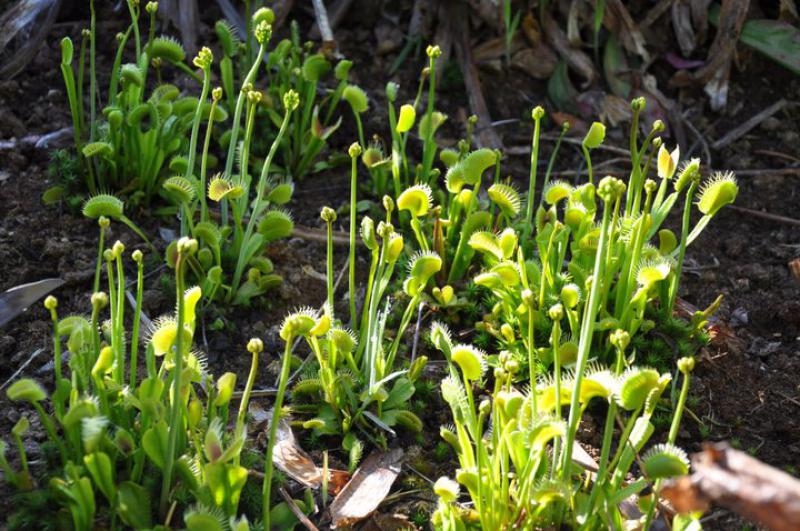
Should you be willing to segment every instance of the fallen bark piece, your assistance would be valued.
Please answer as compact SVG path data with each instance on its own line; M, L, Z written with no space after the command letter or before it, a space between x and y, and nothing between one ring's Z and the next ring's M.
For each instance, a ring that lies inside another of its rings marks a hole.
M332 520L332 528L351 525L367 517L374 512L388 494L401 469L401 463L404 453L402 449L396 449L387 453L373 452L356 471L351 479L334 500L329 508Z
M788 265L793 278L800 285L800 258L796 258L790 261Z
M662 491L663 496L668 499L679 513L708 509L712 503L727 508L748 519L776 531L800 530L800 481L790 475L763 463L743 452L733 449L725 443L706 444L703 451L692 456L693 474L667 482Z
M3 8L4 12L0 13L0 79L8 80L18 75L34 57L47 36L59 12L61 0L21 0L12 6L12 2L6 2ZM8 46L15 40L18 46Z

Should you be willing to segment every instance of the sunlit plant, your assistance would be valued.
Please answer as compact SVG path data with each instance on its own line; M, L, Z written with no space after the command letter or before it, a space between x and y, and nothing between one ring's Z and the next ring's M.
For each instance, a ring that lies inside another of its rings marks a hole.
M300 101L298 111L292 118L281 141L277 162L288 177L299 180L308 174L329 167L329 163L320 159L328 139L339 127L342 118L335 118L346 86L352 62L346 59L339 60L334 66L324 53L312 53L312 43L301 43L298 24L292 22L290 37L277 43L265 59L265 71L268 83L262 91L262 100L252 109L256 113L251 149L256 153L264 153L276 139L283 117L278 105L284 94L291 90L297 93ZM233 88L249 83L256 87L255 79L251 74L264 57L259 57L258 39L255 33L260 22L272 24L275 17L271 8L260 8L248 20L247 35L243 44L237 37L234 29L225 21L216 22L215 30L223 52L220 64L221 81L225 96L220 103L230 113L235 113L238 93ZM232 155L238 147L232 129L220 134L220 140ZM332 90L325 89L322 84L330 79L336 84Z
M174 516L182 513L189 529L199 529L200 514L213 515L224 525L239 515L239 497L248 478L248 470L239 464L246 437L245 417L263 343L254 339L247 347L255 358L242 400L236 405L231 399L236 382L234 373L226 373L216 380L206 369L205 356L192 347L201 288L185 286L187 265L197 251L197 241L184 237L178 242L175 274L177 311L154 321L141 344L139 338L140 311L133 313L133 334L126 332L126 281L123 264L125 246L119 241L103 252L108 292L96 291L91 298L91 316L59 316L55 297L48 297L44 303L53 323L55 390L49 394L41 384L27 377L15 382L6 390L9 400L30 406L38 417L55 452L50 469L30 469L22 442L30 422L24 415L12 432L23 468L14 471L4 457L0 460L8 481L21 490L48 489L55 493L54 502L69 516L75 529L112 528L152 528L158 521L167 527L179 525ZM131 254L138 270L136 290L141 305L143 256L138 249ZM235 427L228 427L229 408L238 406ZM63 354L65 347L71 354L68 363ZM53 510L53 519L58 519L59 510ZM102 315L108 309L108 321Z
M701 169L696 158L679 166L679 150L668 151L657 135L664 127L656 121L642 144L637 140L638 118L646 102L638 98L631 103L634 115L631 138L632 171L628 184L608 176L593 185L589 150L600 146L606 133L600 124L593 125L582 143L590 182L577 186L564 181L547 181L535 214L519 227L532 239L520 239L514 228L474 232L467 244L482 256L483 268L473 281L493 293L492 309L475 328L494 337L499 353L490 357L470 345L454 345L443 325L435 326L431 337L450 363L450 375L442 384L443 395L452 408L455 430L443 429L442 435L458 452L461 467L454 481L437 482L440 500L436 526L456 530L478 519L484 528L502 528L513 524L528 528L567 525L574 528L623 527L635 517L621 512L617 503L651 485L658 491L661 478L685 473L689 466L684 452L674 447L694 359L681 359L677 365L685 379L677 400L667 442L639 455L655 428L650 420L670 379L670 374L636 364L640 353L629 347L636 338L671 320L686 249L720 209L735 200L738 189L732 174L716 174L700 189ZM579 423L590 401L600 398L608 404L598 469L592 477L571 462ZM661 227L681 195L685 201L680 237ZM488 363L495 367L490 399L476 406L473 387L482 384ZM646 529L656 512L653 496L640 496L645 511L640 520ZM458 486L465 488L475 507L473 516L456 505ZM544 112L537 108L532 115L536 124L532 146L532 166L537 165L539 124ZM527 211L533 213L535 173L532 169ZM624 483L636 459L641 477L632 483ZM691 207L695 201L702 217L691 227ZM660 183L648 178L653 158ZM692 335L701 332L692 320L687 329ZM529 391L514 385L529 380ZM615 423L622 427L615 442Z
M101 118L95 110L99 102L95 61L94 7L92 2L92 28L82 37L77 68L77 81L74 74L73 42L66 36L61 42L62 56L61 66L72 116L75 142L88 193L93 195L101 191L129 196L129 202L148 204L162 192L161 183L168 169L179 171L184 154L189 148L189 132L195 133L200 120L222 121L226 119L225 110L218 107L212 116L208 105L200 102L206 98L182 96L177 86L161 83L161 68L170 64L199 81L200 77L185 63L185 52L181 44L172 38L155 36L157 2L148 2L144 9L149 19L149 32L144 42L140 33L139 20L144 14L139 3L129 0L127 4L132 23L117 38L118 44ZM84 64L87 41L90 47L89 98L90 106L88 117L84 107ZM61 185L45 193L50 202L69 192ZM135 53L131 63L122 64L124 51L132 39ZM148 82L154 75L157 84L147 97ZM195 65L202 70L204 66L195 60ZM204 94L208 89L206 82L203 87Z
M236 101L229 141L239 146L238 153L231 149L225 164L225 172L209 178L207 170L212 123L208 124L201 153L199 179L193 178L197 130L193 130L190 151L184 174L168 178L163 185L179 206L182 233L191 235L199 241L200 249L191 262L189 270L203 289L207 301L222 301L229 304L249 304L252 299L279 285L282 279L273 272L273 264L264 254L269 243L290 235L294 226L291 215L280 207L290 201L294 188L292 182L273 176L273 163L300 103L299 95L291 88L281 96L283 115L279 129L256 175L251 175L251 153L257 109L265 95L252 87L252 83L257 75L271 35L271 25L262 19L254 29L259 47L256 61L245 79ZM219 108L223 95L222 88L215 88L211 93L211 110ZM167 261L174 265L174 241L168 250ZM204 87L208 82L209 65L204 67ZM239 139L243 109L244 113L243 140ZM219 205L219 211L211 212L213 204ZM234 174L234 159L238 160L238 168Z
M312 418L305 420L302 426L318 435L344 435L344 448L350 452L351 467L355 466L363 448L363 438L380 443L397 425L416 432L422 430L422 422L409 408L409 402L415 391L415 385L428 359L423 356L412 358L407 368L402 368L399 356L402 339L421 302L427 299L426 288L433 276L441 270L442 259L433 251L420 251L410 257L399 303L403 311L396 315L392 310L390 286L396 275L396 266L405 246L404 239L392 225L394 205L389 197L385 199L386 219L376 225L369 216L361 220L361 239L371 256L365 294L360 315L356 314L355 295L355 270L351 267L349 329L346 320L337 318L333 291L331 227L336 218L335 210L325 207L321 215L328 228L328 299L317 325L302 335L314 355L314 367L292 388L294 412L311 414ZM355 237L355 210L351 209L351 230L350 265L354 265ZM387 325L392 314L398 320L396 328L390 331ZM312 310L304 310L297 314L313 320L315 315ZM359 154L357 149L351 148L354 165ZM351 199L353 206L356 198L354 194Z

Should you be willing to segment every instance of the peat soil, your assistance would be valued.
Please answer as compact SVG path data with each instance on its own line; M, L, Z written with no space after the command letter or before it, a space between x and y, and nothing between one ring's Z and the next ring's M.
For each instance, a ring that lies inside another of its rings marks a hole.
M702 440L727 440L765 461L798 476L800 462L800 278L793 277L788 263L800 256L800 229L795 225L765 219L727 207L688 251L681 298L702 309L724 294L717 322L736 338L720 338L702 352L692 382L692 414L686 416L677 442L689 452L699 450ZM0 81L0 291L44 278L61 277L67 283L56 291L60 314L88 313L98 230L95 222L42 203L41 194L54 183L48 175L49 148L36 148L26 136L47 134L71 125L59 67L59 40L67 33L76 41L87 20L80 10L62 14L33 62L16 79ZM299 305L319 306L325 297L324 272L325 248L320 242L295 238L272 246L268 253L285 280L281 287L253 307L235 309L226 314L224 331L205 330L200 339L214 374L232 370L244 379L249 363L244 347L249 336L263 337L267 346L265 364L275 361L282 346L277 334L283 315ZM800 159L795 157L800 139L798 107L789 106L722 150L711 150L711 169L739 171L740 192L736 206L794 218L800 194ZM704 147L780 98L795 102L800 95L800 80L758 56L746 54L732 75L729 102L724 113L712 113L700 88L673 92L663 80L662 90L676 101L702 137L691 155L704 156ZM384 86L390 78L401 84L399 101L413 100L423 57L409 57L392 77L385 73L399 51L386 43L386 25L397 24L377 10L364 9L359 17L347 17L336 33L342 54L354 61L352 80L366 90L372 103L365 122L366 133L387 137ZM529 145L531 106L546 103L546 85L516 70L482 71L484 92L493 120L517 120L496 128L507 148ZM21 374L49 380L46 366L52 350L51 324L39 302L0 330L0 386L39 349L44 349ZM342 167L311 176L298 185L290 207L299 223L320 228L318 211L327 204L337 208L348 202L348 168ZM443 142L452 144L462 136L469 111L468 100L454 65L448 65L436 105L449 115ZM170 274L153 256L148 263L144 310L151 319L172 310L174 298L167 287ZM437 398L426 419L427 433L417 443L428 453L438 441L436 426L447 421L446 406ZM114 21L99 24L99 73L108 72L112 58L107 46L121 26ZM175 225L174 220L149 217L146 212L128 212L151 236ZM348 109L343 108L344 124L332 139L333 148L345 150L356 134ZM521 184L527 181L528 161L526 156L510 156L503 170ZM115 223L110 240L121 239L129 249L145 247L133 233ZM431 496L421 495L404 503L401 511L408 515L432 508ZM579 150L565 145L558 168L581 169ZM0 410L0 432L5 433L19 419L18 409L3 406ZM413 459L433 480L453 465ZM737 521L725 513L716 513L711 527L730 528ZM303 35L312 23L307 11L297 9L289 16L299 18ZM608 144L624 147L627 141L609 128ZM337 249L335 269L338 273L346 261L345 250ZM414 473L402 480L408 488L415 486ZM548 156L553 143L544 142L544 156ZM431 376L436 377L437 364L431 364ZM402 12L401 25L407 24L407 12ZM344 230L347 215L338 218ZM205 23L217 20L213 11ZM200 38L211 36L206 27ZM3 392L0 404L8 406ZM166 242L156 239L161 250ZM384 55L370 52L382 48Z

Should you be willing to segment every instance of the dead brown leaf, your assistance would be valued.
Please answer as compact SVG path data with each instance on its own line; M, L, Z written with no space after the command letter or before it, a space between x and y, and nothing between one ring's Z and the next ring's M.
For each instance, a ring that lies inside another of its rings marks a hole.
M681 1L677 1L672 3L671 16L672 26L675 37L682 54L685 57L689 57L696 47L698 43L696 34L692 23L691 8L687 2Z
M285 418L281 418L278 427L273 454L273 464L290 477L305 487L316 489L322 487L323 469L315 464L310 455L300 447L288 422ZM346 471L329 469L328 486L328 492L334 495L340 492L350 478L350 474ZM256 404L251 404L249 409L257 429L262 433L266 432L271 421L271 412L266 412Z
M543 15L542 25L547 42L567 63L574 71L587 80L587 85L592 83L597 77L597 73L590 57L581 50L572 46L558 24L549 12L545 10Z
M403 450L398 448L385 453L373 452L362 464L332 503L330 507L333 528L350 525L366 518L373 513L388 494L401 469L401 464L404 454Z
M650 56L645 47L645 39L626 7L620 0L607 0L604 16L603 23L619 40L623 47L630 51L640 56L645 62L649 61Z
M539 22L533 12L530 11L523 17L521 25L524 35L532 47L537 48L542 42L542 30Z
M558 59L553 51L544 44L535 49L531 48L526 48L514 54L511 60L511 65L516 68L537 79L549 79L556 67Z
M550 114L555 124L561 124L567 122L571 125L568 134L570 136L582 137L588 130L588 123L577 116L566 112L555 111Z
M750 0L723 0L719 16L719 26L715 38L710 47L706 65L702 67L692 74L682 71L676 73L671 82L677 86L681 86L696 82L704 84L704 89L709 97L712 109L719 110L727 103L729 75L742 27L745 22Z
M478 64L500 59L505 56L505 38L498 37L487 40L472 48L472 52L473 60ZM510 51L512 55L526 47L523 39L517 35L511 42Z
M600 118L602 122L614 126L621 122L628 122L632 117L631 107L629 102L618 96L611 94L606 94L601 103Z
M44 41L59 12L61 0L43 0L27 1L19 0L14 6L12 2L7 2L3 7L4 12L0 13L0 69L0 78L6 80L11 79L24 69L27 64L34 58L40 46Z
M796 258L790 261L788 265L793 278L799 285L800 283L800 258Z
M367 520L361 528L361 531L413 531L418 529L405 515L397 514L375 514L368 520Z

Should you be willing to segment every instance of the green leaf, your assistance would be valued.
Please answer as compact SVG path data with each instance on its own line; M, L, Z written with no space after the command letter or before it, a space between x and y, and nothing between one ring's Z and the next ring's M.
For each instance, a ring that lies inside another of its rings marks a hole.
M415 392L415 388L412 382L407 377L401 377L396 380L386 400L383 404L383 409L395 409L404 406L414 393Z
M64 199L66 195L66 189L62 186L57 185L47 189L42 195L42 200L45 205L52 205Z
M623 51L616 38L612 33L609 37L605 47L603 58L603 69L606 80L613 94L626 99L630 96L631 84L622 77L628 69L628 65Z
M796 74L800 74L800 29L787 23L774 20L749 20L743 25L740 37L741 42L753 48ZM718 4L713 4L709 10L709 20L713 26L718 26L719 20L720 8Z
M271 203L277 205L284 205L290 201L295 187L290 183L283 183L274 187L268 194L266 199Z
M567 65L564 61L560 61L557 65L550 79L549 79L547 88L548 96L553 102L556 107L560 109L570 109L578 94L569 78L568 73Z
M215 504L225 509L226 513L232 516L235 515L242 489L247 481L247 469L238 465L218 463L209 463L205 465L204 469L206 476L206 482Z
M84 456L84 462L95 484L104 495L108 501L113 503L114 497L116 493L113 476L113 469L111 460L106 453L98 451Z
M47 397L47 394L43 387L36 381L28 378L24 378L15 382L7 389L6 394L11 401L26 401L31 403L44 401Z
M163 470L166 458L168 446L168 428L165 420L161 420L145 432L142 439L142 445L148 458L159 468Z
M394 409L392 410L384 411L380 419L389 426L399 425L408 430L419 433L423 428L423 424L420 418L410 411L402 409Z
M147 489L131 481L125 481L120 484L117 497L117 511L124 523L135 529L148 529L152 527L150 494Z

